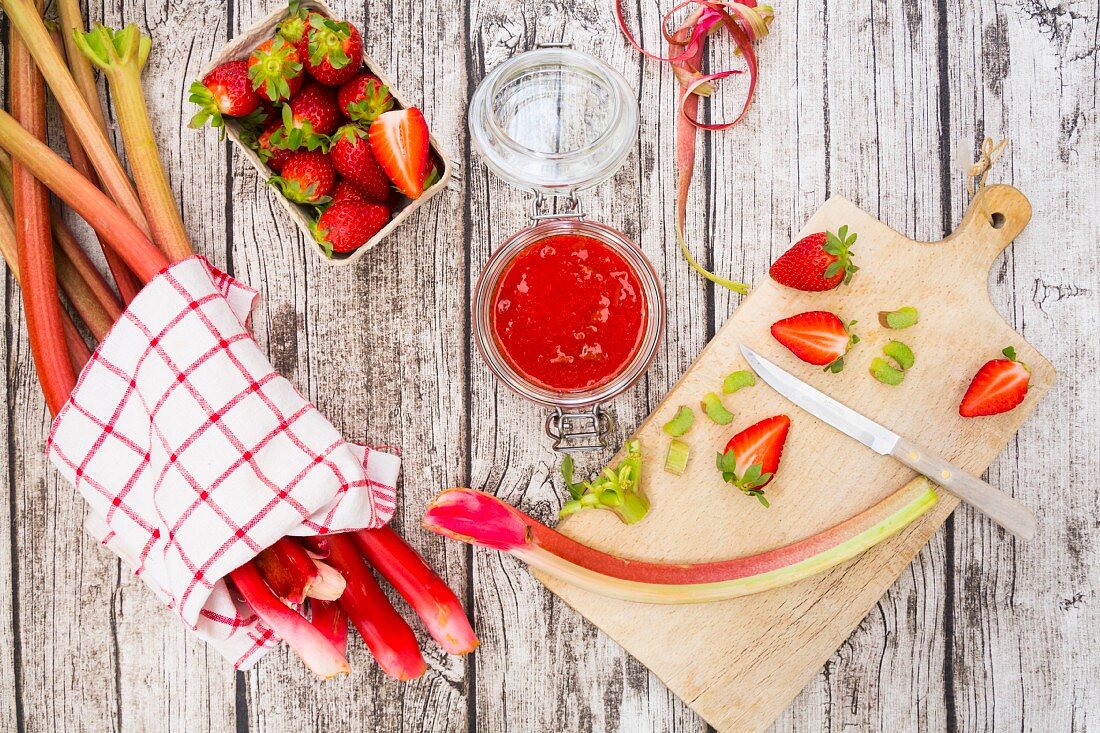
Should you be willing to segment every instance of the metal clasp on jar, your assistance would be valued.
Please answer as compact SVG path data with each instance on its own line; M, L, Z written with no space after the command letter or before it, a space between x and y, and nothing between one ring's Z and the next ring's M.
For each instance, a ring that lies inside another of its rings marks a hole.
M602 410L598 404L587 410L579 411L564 411L560 408L556 408L548 415L545 425L545 433L553 440L552 449L558 452L569 453L603 449L607 447L607 439L614 430L614 420L611 414Z
M536 191L531 207L531 219L535 222L551 219L583 219L587 215L581 210L579 199L575 192L547 195L540 191Z

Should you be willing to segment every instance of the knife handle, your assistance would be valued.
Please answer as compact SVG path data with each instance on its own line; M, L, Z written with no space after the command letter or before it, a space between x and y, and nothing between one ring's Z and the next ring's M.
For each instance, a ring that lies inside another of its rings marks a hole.
M1037 526L1033 512L1014 498L923 448L901 437L890 454L895 458L985 514L998 524L1022 540L1031 540L1035 534Z

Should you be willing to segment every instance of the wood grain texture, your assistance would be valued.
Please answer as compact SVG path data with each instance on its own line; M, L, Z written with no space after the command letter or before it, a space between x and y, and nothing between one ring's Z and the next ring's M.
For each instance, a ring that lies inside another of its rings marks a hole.
M315 686L286 652L270 656L254 673L233 675L214 654L188 636L133 577L83 535L83 508L42 459L46 419L26 344L21 301L9 276L3 286L4 449L0 468L8 498L0 515L0 729L230 731L265 730L704 731L706 724L642 666L507 559L471 553L413 529L433 491L453 483L488 488L548 520L562 502L554 458L541 435L543 413L495 385L468 340L469 289L493 248L526 222L527 198L493 179L467 147L465 101L487 69L540 41L569 41L619 68L639 94L643 123L637 149L614 180L585 196L585 209L636 239L657 267L669 295L669 333L647 378L613 405L623 437L658 403L741 299L703 285L679 259L670 223L674 190L672 74L641 58L621 39L606 0L442 0L436 3L334 2L363 28L367 48L425 108L433 132L461 166L465 188L443 192L420 215L349 269L335 274L313 263L302 236L242 161L210 134L187 129L186 84L222 45L277 5L229 0L91 0L89 18L152 29L156 50L145 78L157 134L197 249L263 291L255 330L276 364L350 436L405 447L404 496L398 526L465 595L484 645L470 661L432 657L428 678L404 689L380 679L360 650L348 682ZM775 730L1087 730L1097 725L1100 567L1096 520L1100 477L1096 326L1100 310L1097 109L1100 9L1094 0L984 0L961 4L869 0L861 3L779 2L773 35L760 45L762 84L745 124L726 134L701 135L688 231L701 262L755 283L796 230L830 195L839 194L908 236L931 241L948 234L967 208L964 173L983 135L1009 135L1014 142L990 178L1020 187L1035 204L1035 220L994 266L989 286L997 309L1058 368L1060 381L985 477L1037 509L1052 539L1024 547L1007 545L984 518L960 508L776 722ZM658 48L656 4L626 2L649 48ZM739 80L729 80L713 112L736 112ZM711 68L737 60L716 47ZM582 469L593 469L608 455L590 457Z

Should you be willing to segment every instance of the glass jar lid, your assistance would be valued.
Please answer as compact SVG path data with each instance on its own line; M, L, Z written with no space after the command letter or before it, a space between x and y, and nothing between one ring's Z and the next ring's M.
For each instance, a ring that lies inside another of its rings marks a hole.
M568 48L553 47L524 52L503 63L486 76L473 95L468 112L472 144L495 174L517 187L551 195L562 195L599 184L616 172L636 142L639 120L638 102L622 75L591 55Z

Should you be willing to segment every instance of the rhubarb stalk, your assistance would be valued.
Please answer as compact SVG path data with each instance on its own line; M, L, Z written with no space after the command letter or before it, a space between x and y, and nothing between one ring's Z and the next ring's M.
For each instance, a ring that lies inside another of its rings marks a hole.
M353 540L370 564L400 593L422 620L428 632L445 651L452 654L465 654L474 650L479 642L461 605L454 593L417 552L389 527L385 526L375 530L362 530L353 534Z
M97 299L95 294L72 261L60 247L56 247L54 252L58 283L71 305L97 341L103 340L117 318L106 311Z
M389 602L351 538L335 533L325 539L329 551L328 560L344 577L347 584L338 604L358 630L364 641L385 673L399 680L408 680L421 676L426 669L414 632Z
M88 222L126 262L135 275L143 282L147 282L169 264L166 258L159 252L141 229L106 195L69 165L45 144L29 133L13 118L0 110L0 146ZM5 2L22 2L22 0L5 0Z
M309 668L323 679L350 672L350 667L343 653L323 634L301 615L284 604L264 582L257 568L250 562L232 571L229 576L238 591L249 606L278 637L287 642Z
M30 346L46 403L52 415L57 415L77 382L69 357L57 288L50 223L49 193L25 166L17 164L12 169L13 193L13 209L22 294ZM9 39L9 63L11 104L14 115L13 124L23 125L28 136L43 147L46 131L45 89L40 75L31 60L26 46L13 31ZM38 18L38 11L32 4L28 9Z
M80 134L82 145L92 162L105 188L120 208L143 233L148 233L148 225L138 197L107 136L70 73L61 54L53 43L40 15L30 0L0 0L12 26L22 39L73 128ZM7 148L13 157L20 158L16 151ZM134 270L134 274L143 280L140 273Z
M334 600L340 596L343 590L342 576L334 572L322 572L322 568L296 539L284 536L274 544L260 552L255 560L255 564L268 586L281 598L291 603L300 604L308 597L320 597L325 600Z
M348 617L336 601L330 601L310 599L311 623L339 650L346 655L348 635Z
M79 50L107 75L127 157L150 228L153 242L173 261L180 261L193 254L189 238L183 224L175 197L159 156L143 93L140 76L151 47L151 39L141 33L136 25L131 24L118 31L99 25L75 39Z
M50 28L51 37L59 51L65 55L74 78L93 115L99 121L101 129L105 127L98 92L90 63L86 57L76 49L72 33L84 33L78 4L73 0L59 0L58 7L61 14L61 24L69 31L64 34L60 28ZM140 290L141 284L121 259L107 243L100 238L100 244L109 269L118 289L123 304L128 305ZM100 188L98 176L80 141L79 137L66 116L62 115L62 125L71 163L76 170L95 185Z
M724 600L779 587L824 571L850 559L899 531L929 510L939 500L929 481L919 478L875 506L813 537L776 549L736 559L694 564L662 564L630 560L603 553L562 535L489 494L462 487L442 492L428 507L422 526L450 538L510 553L534 569L593 593L629 601L668 604L698 603Z

